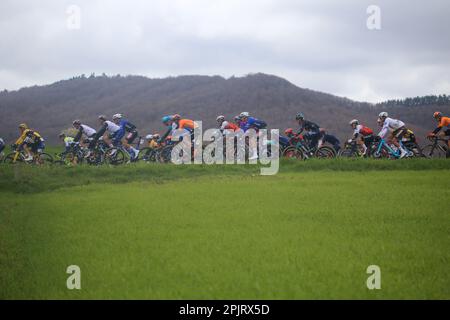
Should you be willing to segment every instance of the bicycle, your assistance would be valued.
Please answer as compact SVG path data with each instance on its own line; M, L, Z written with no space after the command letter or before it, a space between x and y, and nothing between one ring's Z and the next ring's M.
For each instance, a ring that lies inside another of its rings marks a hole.
M283 152L283 157L289 158L293 158L301 160L306 160L311 158L328 159L336 157L336 151L331 147L327 146L323 146L312 148L308 147L308 142L305 140L300 140L295 142L290 146L286 148Z
M54 164L61 165L73 165L82 164L83 161L88 151L84 148L82 148L79 142L74 142L70 145L69 150L63 152L59 154L55 154L55 157Z
M349 158L363 158L365 155L363 146L355 141L351 141L353 142L346 142L343 148L338 152L338 157Z
M437 137L429 137L428 139L433 142L432 143L423 148L422 152L424 157L429 158L444 158L449 157L448 155L449 151L448 146L448 140L441 138Z
M372 150L371 155L376 159L386 158L393 159L400 159L401 157L401 153L400 149L395 147L396 146L391 146L383 139L381 138L372 145ZM407 151L405 158L410 158L415 156L414 152L411 151L407 149L406 148L400 140L399 142L400 146Z
M23 147L23 145L19 146L11 145L12 152L5 156L3 162L7 164L15 164L19 163L40 165L51 164L53 163L53 158L50 154L44 153L38 153L34 154L30 160Z

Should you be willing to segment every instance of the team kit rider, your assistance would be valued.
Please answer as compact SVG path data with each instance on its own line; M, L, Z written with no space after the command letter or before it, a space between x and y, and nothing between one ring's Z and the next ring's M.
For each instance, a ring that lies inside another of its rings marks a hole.
M138 135L137 127L129 121L123 118L123 114L115 114L112 119L114 123L120 127L120 131L116 133L116 140L120 141L123 140L123 144L125 148L130 155L133 161L137 159L139 154L139 150L138 150L132 146L133 142L137 139Z
M450 117L444 117L442 113L440 112L435 112L433 116L438 123L438 125L434 131L429 134L430 137L436 137L443 129L443 136L447 138L450 138ZM450 159L450 139L448 139L447 142L448 147L446 157Z
M16 148L23 148L27 155L24 161L31 161L34 157L43 152L45 148L44 140L40 134L36 131L29 128L27 124L23 123L19 125L20 137L18 138L13 146Z
M372 129L361 124L359 120L355 119L350 122L350 125L354 131L353 130L353 135L349 142L352 143L356 143L360 144L363 148L364 150L363 154L364 156L368 155L368 150L370 151L371 146L374 141L374 133ZM360 140L363 143L359 143Z
M405 125L405 123L399 120L390 118L387 112L383 112L379 114L378 121L382 128L378 135L378 138L385 139L388 133L391 132L390 139L393 144L401 151L400 158L405 158L408 154L408 152L399 142L408 131Z

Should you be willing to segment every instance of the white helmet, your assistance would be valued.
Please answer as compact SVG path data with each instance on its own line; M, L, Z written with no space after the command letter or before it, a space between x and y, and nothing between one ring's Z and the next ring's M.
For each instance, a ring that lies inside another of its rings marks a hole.
M388 117L388 113L386 112L382 112L379 114L379 118L387 118Z
M216 120L216 121L220 122L218 121L224 121L225 119L226 118L222 115L221 115L217 117Z
M355 125L353 124L359 125L359 120L355 119L352 120L352 122L351 120L349 124L351 125Z
M240 117L249 117L250 116L249 112L242 112L240 115Z
M112 119L115 120L124 118L123 117L123 115L121 114L117 114L113 115Z
M146 140L151 140L155 137L151 134L150 134L146 136Z

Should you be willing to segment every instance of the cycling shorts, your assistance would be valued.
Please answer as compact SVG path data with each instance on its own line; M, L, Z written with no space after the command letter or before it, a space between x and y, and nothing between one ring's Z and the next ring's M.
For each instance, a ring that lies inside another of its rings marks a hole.
M401 140L403 137L407 132L407 128L406 127L402 127L398 129L394 131L393 130L392 137L398 140Z
M34 143L33 143L29 145L30 148L33 153L42 153L45 148L45 145L43 141L39 141Z
M137 131L133 131L128 134L127 134L126 138L126 142L129 144L132 144L134 142L138 135L138 132Z

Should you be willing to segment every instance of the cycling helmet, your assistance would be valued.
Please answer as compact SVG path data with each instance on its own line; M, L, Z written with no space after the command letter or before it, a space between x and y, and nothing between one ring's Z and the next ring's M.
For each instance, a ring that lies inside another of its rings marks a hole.
M304 120L305 118L304 114L302 113L298 113L296 116L296 120Z
M235 116L234 119L235 122L239 122L241 119L241 117L239 116Z
M79 120L74 120L72 124L75 125L81 125L81 121Z
M155 137L154 136L150 134L146 136L146 140L151 140Z
M250 116L249 112L243 112L240 114L240 118L248 118Z
M294 135L294 130L291 128L287 128L289 129L286 129L284 133L285 133L286 136L290 136Z
M379 118L387 118L388 117L388 113L386 112L382 112L379 114Z
M153 135L153 138L158 139L160 138L160 135L156 133L156 134Z
M221 115L217 117L216 120L217 122L221 122L225 121L225 117L222 115Z
M19 128L22 129L28 129L28 125L24 123L23 123L19 125Z
M179 114L175 114L172 116L172 120L177 121L181 119L181 116Z
M433 116L435 118L441 118L442 117L442 113L440 112L435 112Z
M121 114L117 114L113 115L112 119L115 120L122 119L123 117L123 115Z
M167 123L172 120L172 117L170 116L164 116L162 119L162 121L163 123Z
M99 118L97 119L101 120L106 121L107 119L106 115L101 115L97 117Z
M359 120L355 119L351 121L350 122L349 124L351 125L355 125L353 124L359 125Z
M66 134L62 132L62 133L59 134L59 138L65 137L66 135Z

